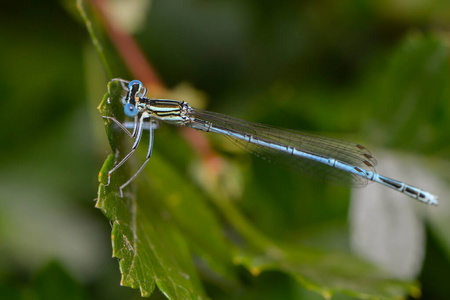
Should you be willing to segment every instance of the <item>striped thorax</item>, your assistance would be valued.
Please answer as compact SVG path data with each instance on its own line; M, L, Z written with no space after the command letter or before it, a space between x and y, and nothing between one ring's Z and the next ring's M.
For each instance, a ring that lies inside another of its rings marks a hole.
M190 106L186 102L182 101L169 100L161 99L156 99L140 98L139 100L145 105L145 109L149 114L150 118L153 118L158 120L176 125L183 125L189 121L188 113Z
M122 100L124 107L124 113L129 117L135 117L138 115L142 118L148 118L165 122L175 125L185 125L185 123L189 121L188 113L191 109L189 105L183 101L182 102L174 100L158 99L150 99L146 97L147 90L140 81L134 80L129 83L128 92Z

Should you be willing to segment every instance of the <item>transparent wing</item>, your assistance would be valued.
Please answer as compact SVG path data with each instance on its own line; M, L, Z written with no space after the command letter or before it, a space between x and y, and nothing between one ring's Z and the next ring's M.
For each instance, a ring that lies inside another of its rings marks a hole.
M375 172L374 167L377 163L370 153L370 151L361 145L342 140L319 136L301 132L276 128L261 124L246 121L220 114L196 109L192 109L190 115L194 118L209 122L216 126L236 132L281 145L287 145L303 151L335 159L349 164L359 168ZM285 152L276 150L233 137L226 136L233 142L245 150L265 160L286 166L316 179L330 181L342 185L360 187L367 185L368 181L367 179L327 165L308 159L292 155Z

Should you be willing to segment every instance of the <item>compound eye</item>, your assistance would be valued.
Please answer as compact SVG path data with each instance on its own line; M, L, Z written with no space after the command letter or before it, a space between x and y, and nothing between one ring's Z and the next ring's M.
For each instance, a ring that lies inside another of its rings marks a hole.
M137 115L138 113L138 109L133 105L129 103L124 106L124 111L125 115L129 117L133 117Z
M129 82L128 86L129 90L132 90L135 85L139 86L137 88L137 90L140 90L141 89L143 85L141 84L143 83L138 80L133 80Z
M138 97L145 97L147 92L147 90L139 80L131 80L128 85L129 93L131 93Z

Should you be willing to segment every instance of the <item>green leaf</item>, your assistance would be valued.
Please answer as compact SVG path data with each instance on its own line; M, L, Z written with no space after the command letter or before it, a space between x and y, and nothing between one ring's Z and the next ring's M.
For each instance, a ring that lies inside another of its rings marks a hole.
M384 273L365 262L353 256L339 253L325 252L299 247L288 247L274 248L268 253L258 255L254 253L242 252L236 257L235 261L244 265L255 275L265 271L279 271L290 275L306 288L315 291L328 299L334 294L338 292L360 299L398 299L403 295L407 294L416 297L420 296L420 290L417 284L390 278L389 274Z
M205 198L201 195L200 191L193 186L192 182L186 181L186 178L182 176L166 161L157 153L152 157L151 164L145 170L148 177L147 186L139 185L140 192L137 194L145 199L145 193L151 192L152 196L164 210L167 217L169 217L175 222L197 254L207 262L209 266L224 277L233 282L235 275L232 266L232 259L231 255L234 249L229 243L225 241L222 228L218 220L218 216L214 214L207 204ZM146 209L152 209L151 204L155 204L145 200Z
M198 255L210 263L212 268L232 282L233 274L231 264L230 247L225 243L219 224L198 193L163 162L155 152L152 158L152 168L158 169L151 181L154 190L145 189L141 185L136 196L132 191L133 185L127 187L122 198L118 194L120 185L131 176L130 163L125 164L112 174L111 183L107 186L107 173L121 157L119 149L125 146L124 135L116 134L118 128L112 121L106 121L108 137L116 155L109 155L99 175L100 182L97 205L112 222L113 226L112 240L113 244L113 255L119 259L123 285L141 289L142 296L150 296L156 285L169 299L197 299L205 297L188 246L193 246ZM105 97L99 108L101 115L115 117L121 113L120 107L121 91L121 84L112 81L109 85L110 92Z
M203 298L203 292L198 283L199 281L190 260L190 254L186 244L178 231L171 223L165 220L157 213L150 211L143 212L142 208L133 200L127 197L122 198L116 193L106 193L104 186L100 186L98 206L107 215L112 217L113 227L112 236L113 256L119 258L122 277L121 284L127 286L140 289L141 295L146 297L150 296L154 289L156 284L163 293L170 299L194 299Z

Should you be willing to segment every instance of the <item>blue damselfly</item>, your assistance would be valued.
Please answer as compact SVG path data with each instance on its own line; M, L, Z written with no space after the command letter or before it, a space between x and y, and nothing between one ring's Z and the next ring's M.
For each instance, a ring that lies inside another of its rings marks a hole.
M376 182L400 192L421 202L432 205L438 205L437 196L405 183L376 173L375 169L376 161L366 148L358 144L336 139L307 134L300 132L276 128L194 108L184 101L180 101L161 99L151 99L147 97L147 90L140 81L134 80L129 82L121 79L114 79L121 83L127 94L122 98L125 115L134 119L131 134L128 130L129 126L121 123L113 117L103 116L115 123L135 140L130 152L108 172L108 185L112 173L120 167L134 152L138 146L144 130L149 130L149 145L146 160L132 177L120 187L120 195L125 186L129 184L143 169L151 157L153 145L154 129L158 128L161 121L166 123L194 128L201 131L218 133L227 137L239 146L260 157L283 164L300 171L305 171L330 180L347 185L359 187L364 186L371 182Z

